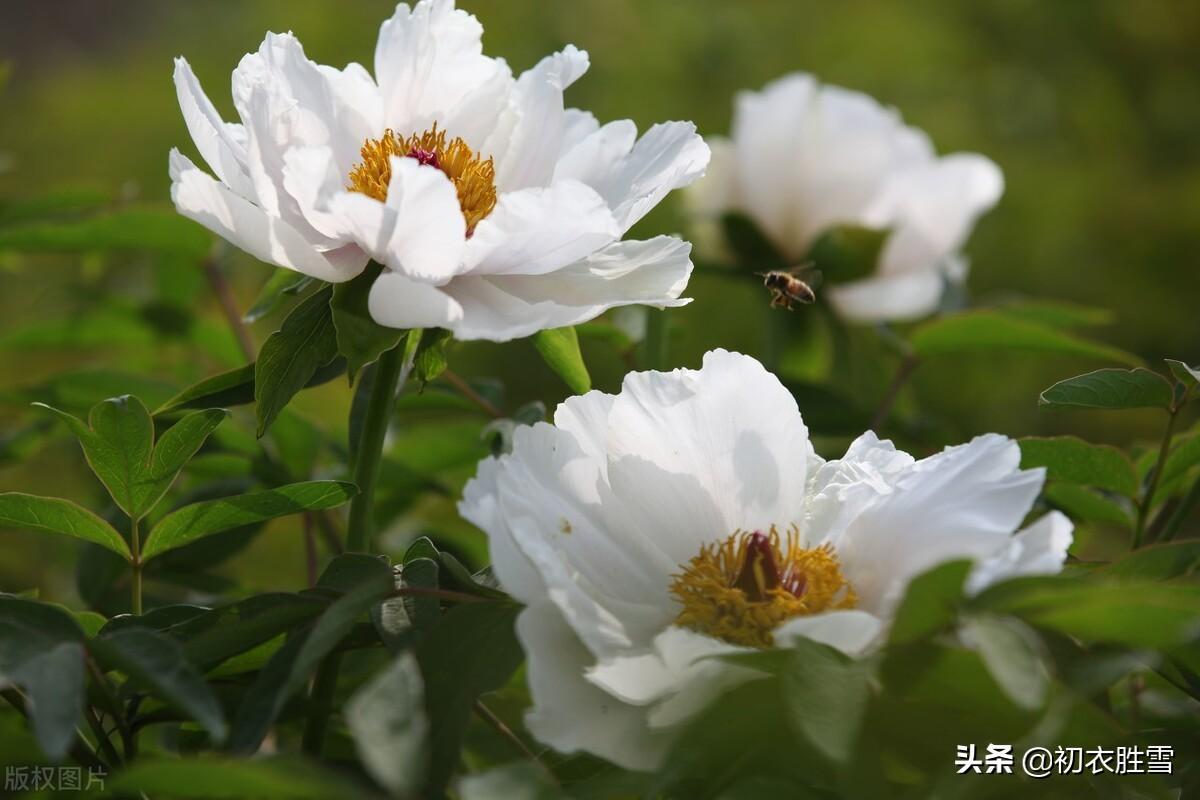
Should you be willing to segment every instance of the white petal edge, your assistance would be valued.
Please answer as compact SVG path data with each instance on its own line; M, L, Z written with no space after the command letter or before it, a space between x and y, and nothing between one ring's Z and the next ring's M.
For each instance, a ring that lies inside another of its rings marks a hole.
M792 647L796 639L809 639L834 648L852 657L858 657L869 652L879 644L884 623L877 617L865 611L854 609L844 609L807 616L797 617L784 623L774 631L775 645L780 648Z
M324 281L341 282L354 278L366 266L367 256L356 248L343 248L327 252L321 252L293 228L281 220L267 215L264 211L199 169L189 160L173 148L170 155L171 195L179 213L197 222L256 258L271 264L291 269Z
M439 288L425 283L414 281L395 271L384 270L373 284L368 296L368 309L371 316L377 323L386 327L401 328L453 327L462 315L462 307Z

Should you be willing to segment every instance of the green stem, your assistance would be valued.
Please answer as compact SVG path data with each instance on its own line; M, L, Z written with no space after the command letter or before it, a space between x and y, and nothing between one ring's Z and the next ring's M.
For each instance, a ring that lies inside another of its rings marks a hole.
M373 529L372 518L375 490L384 443L399 386L403 383L412 367L412 361L405 358L405 343L384 353L376 363L374 380L360 439L357 446L352 480L358 486L358 493L351 502L348 525L347 550L355 552L370 552L372 548Z
M142 591L142 563L140 555L140 545L139 522L138 518L131 518L131 525L130 532L132 560L131 601L132 613L139 616L143 614Z
M1142 545L1146 524L1153 502L1160 478L1169 454L1175 426L1178 416L1178 408L1172 408L1160 447L1158 458L1145 493L1139 506L1133 541L1133 549L1137 549Z
M90 705L85 705L85 717L96 738L98 748L103 751L110 764L115 766L120 764L121 760L115 748L106 733L99 719Z
M326 656L320 664L310 693L307 719L302 740L302 752L319 759L322 751L329 717L332 710L342 653L335 651Z
M665 311L648 306L645 310L646 316L646 326L644 344L644 368L651 370L667 370L669 363L669 345Z

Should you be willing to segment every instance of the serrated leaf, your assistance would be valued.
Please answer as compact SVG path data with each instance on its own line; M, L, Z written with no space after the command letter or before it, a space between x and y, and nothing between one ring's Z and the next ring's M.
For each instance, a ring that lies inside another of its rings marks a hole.
M181 508L167 515L154 526L148 537L142 555L144 561L205 536L243 526L305 511L323 510L336 507L346 502L358 492L353 484L335 481L312 481L283 486L272 489L197 503Z
M319 664L338 644L359 620L393 591L392 571L384 561L361 554L346 554L337 558L327 570L334 569L340 573L338 583L352 583L356 587L344 594L327 607L308 630L293 633L286 643L266 664L238 709L228 747L234 753L251 753L257 750L288 698L302 687Z
M0 524L68 535L98 544L116 553L128 561L132 556L128 546L120 534L105 521L91 512L65 499L44 497L14 492L0 494Z
M1103 369L1061 381L1042 392L1039 403L1046 406L1103 409L1159 408L1170 409L1173 401L1172 387L1160 374L1140 368L1131 370L1113 369Z
M1133 464L1121 451L1109 446L1092 444L1074 436L1026 437L1019 440L1022 469L1045 467L1047 479L1083 485L1116 492L1128 497L1136 495L1139 489L1139 481Z
M591 379L581 354L578 337L573 326L540 331L534 337L534 344L545 362L567 385L576 394L583 394L591 390Z
M199 723L215 741L222 742L228 732L220 702L193 665L188 662L180 645L169 637L147 628L132 627L92 640L90 648L104 669L120 671Z
M297 305L285 319L280 328L264 342L255 365L254 380L254 396L256 404L257 434L261 437L294 395L306 386L320 368L333 362L338 356L336 334L329 305L332 295L332 287L327 287L307 298Z
M498 602L463 603L450 609L418 645L417 654L426 687L426 709L430 722L431 761L426 793L435 796L442 791L459 759L462 741L473 703L480 694L499 688L507 681L522 660L522 652L512 627L520 608L514 604Z
M910 343L916 355L924 357L947 354L989 352L1006 350L1053 353L1086 357L1129 364L1141 364L1141 359L1134 355L1113 347L1084 339L1057 329L989 310L976 310L940 317L919 327L911 336Z
M312 277L284 268L277 268L260 290L254 302L243 318L245 322L252 323L269 315L280 305L285 296L299 294L316 281Z
M398 655L389 666L355 694L346 705L345 717L361 761L374 779L394 794L400 796L416 795L422 784L427 763L429 722L424 709L424 687L418 663L411 653L405 652Z
M352 280L334 286L330 307L335 328L338 351L346 359L349 376L352 382L361 368L377 360L383 353L396 347L407 334L406 330L384 327L375 322L369 313L368 300L371 288L384 268L372 261L361 274Z

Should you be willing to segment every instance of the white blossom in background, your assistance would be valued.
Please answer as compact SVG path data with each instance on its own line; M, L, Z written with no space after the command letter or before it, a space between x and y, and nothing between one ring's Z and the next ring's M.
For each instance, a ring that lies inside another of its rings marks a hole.
M596 391L566 400L557 410L553 422L517 428L511 454L485 460L465 490L459 512L487 533L495 572L505 589L526 605L517 622L533 703L526 722L535 737L562 752L586 751L632 769L654 769L683 722L721 691L754 674L705 656L755 648L786 646L794 637L809 637L856 656L884 638L896 607L912 578L940 563L962 557L976 561L967 588L973 593L1004 577L1059 572L1072 538L1072 523L1055 511L1017 532L1044 482L1044 470L1021 470L1019 447L1004 436L986 435L919 461L867 432L838 460L825 461L814 453L804 422L789 391L753 358L718 350L707 354L700 370L630 373L616 396Z
M609 308L631 304L678 306L691 271L690 245L672 236L621 242L622 235L670 192L702 175L710 152L688 121L657 124L640 137L629 119L600 125L590 112L564 107L563 92L588 70L588 54L569 45L515 78L505 60L482 55L480 22L449 0L423 0L412 7L402 4L380 30L372 74L356 63L340 70L309 61L294 34L269 34L257 52L246 55L232 74L233 98L240 123L222 121L184 58L176 59L175 84L185 123L213 178L175 149L170 154L171 193L178 210L263 261L336 283L355 277L372 258L386 267L370 292L369 309L376 322L391 327L443 327L460 339L506 340L589 320Z
M737 95L730 138L709 138L713 153L709 174L686 193L695 217L710 220L726 212L745 213L786 257L801 262L820 235L836 225L854 225L891 230L872 276L822 289L842 317L861 322L912 320L927 315L937 308L946 280L963 280L967 266L960 253L978 217L994 206L1003 192L1003 173L990 159L970 152L938 157L926 133L904 124L898 112L861 93L819 83L812 75L796 73L779 78L759 92L743 91Z

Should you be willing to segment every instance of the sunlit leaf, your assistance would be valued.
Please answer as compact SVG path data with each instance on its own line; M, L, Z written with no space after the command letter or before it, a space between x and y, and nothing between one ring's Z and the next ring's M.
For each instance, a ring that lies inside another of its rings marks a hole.
M1049 502L1074 519L1082 521L1110 523L1128 528L1133 526L1133 517L1130 509L1112 499L1086 487L1075 484L1050 484L1044 490L1044 495Z
M1019 440L1022 469L1045 467L1047 479L1094 487L1119 493L1128 497L1135 496L1139 488L1139 481L1132 462L1119 450L1109 446L1092 444L1073 436L1026 437Z
M251 363L207 378L181 392L168 400L153 412L155 416L190 408L227 407L247 404L254 401L255 383L255 365ZM336 359L315 372L303 388L308 388L326 383L343 374L346 368L344 360Z
M148 536L142 555L143 559L147 560L200 538L234 528L300 512L333 508L347 502L358 491L353 484L335 481L314 481L287 485L272 489L196 503L179 509L167 515L156 524Z
M1140 548L1101 569L1102 574L1112 577L1151 580L1166 580L1195 574L1200 568L1200 540L1189 540Z
M1103 369L1061 381L1042 392L1039 403L1046 406L1104 409L1158 408L1169 409L1173 401L1172 387L1160 374L1140 368L1131 370L1113 369Z
M348 372L352 381L362 367L375 361L385 352L396 347L407 334L405 330L385 327L376 323L369 313L368 298L371 288L382 270L381 266L372 262L361 274L352 280L334 286L330 305L339 353L346 359Z
M327 287L302 301L284 320L279 330L273 333L261 347L254 371L254 398L256 403L257 433L261 437L292 397L309 383L320 368L331 363L338 356L336 334L329 305L333 290Z
M98 544L116 553L128 561L132 557L128 546L119 533L106 522L91 512L65 499L44 497L14 492L0 494L0 524L11 527L26 528L71 536Z
M1141 364L1141 358L1110 346L1084 339L1057 329L989 310L977 310L944 316L922 325L911 336L910 343L916 355L924 357L947 354L988 352L1006 350L1071 355L1130 364Z
M544 360L575 394L583 394L591 390L591 379L580 351L578 337L573 327L566 327L540 331L534 337L534 344Z

